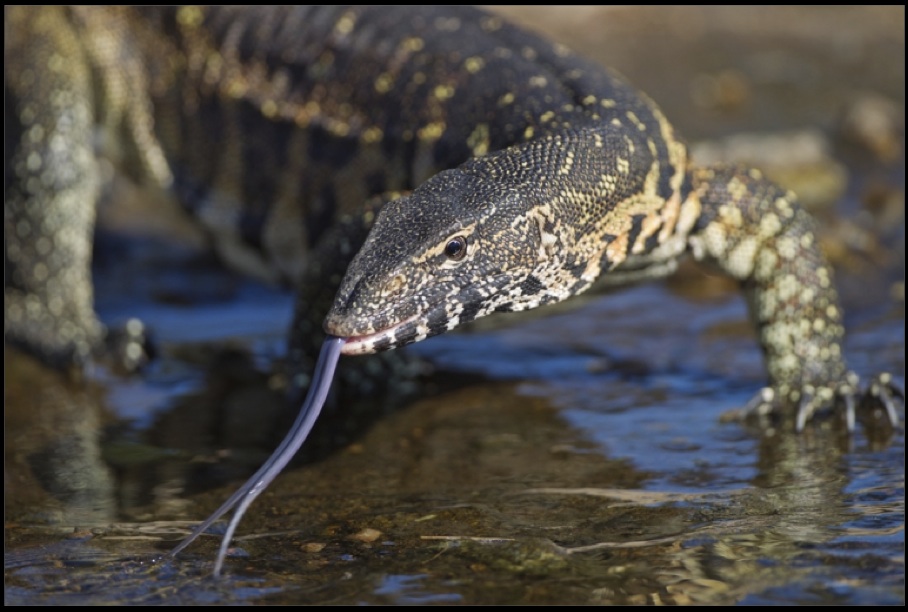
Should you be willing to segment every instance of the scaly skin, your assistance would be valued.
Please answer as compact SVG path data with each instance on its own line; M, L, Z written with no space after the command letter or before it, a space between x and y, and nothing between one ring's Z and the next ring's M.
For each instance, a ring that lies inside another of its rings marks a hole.
M841 356L841 312L829 268L819 251L810 220L793 198L747 169L697 169L659 107L612 72L485 13L466 7L11 7L6 10L5 83L7 160L5 197L6 339L56 365L80 363L97 352L105 333L93 310L90 263L95 207L103 186L101 156L149 184L171 189L209 234L213 246L231 266L265 279L295 285L300 292L291 348L301 358L314 355L314 331L341 285L324 325L329 333L349 338L345 353L367 353L415 342L491 312L533 308L577 295L602 276L618 281L666 276L687 252L711 262L740 281L748 297L768 366L769 386L750 407L758 411L796 406L800 427L818 407L843 397L850 413L861 395ZM885 375L870 386L894 416L894 387ZM381 207L374 198L395 192L413 192Z
M819 249L812 218L798 204L795 196L763 178L759 171L739 168L691 168L680 180L658 181L661 167L677 167L655 156L633 156L640 149L636 122L611 121L561 127L539 139L471 161L454 170L437 175L409 196L387 204L349 269L325 323L327 333L347 338L343 353L358 354L386 350L425 339L492 312L524 310L564 300L585 290L601 275L626 266L628 278L655 278L670 273L688 251L741 282L766 360L770 384L749 403L748 411L763 415L776 411L794 415L800 432L818 408L844 403L849 431L854 429L856 403L862 399L856 375L846 369L842 353L843 321L831 269ZM875 378L865 395L885 406L891 423L897 423L895 401L904 396L885 372ZM659 185L677 186L662 192ZM638 165L616 161L639 160Z

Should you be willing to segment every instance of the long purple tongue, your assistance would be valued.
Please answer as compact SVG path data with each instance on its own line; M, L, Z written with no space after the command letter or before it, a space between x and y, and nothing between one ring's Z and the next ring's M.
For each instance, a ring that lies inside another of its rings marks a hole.
M332 336L327 336L320 352L312 382L300 412L289 433L261 468L188 536L169 553L170 558L177 555L222 516L235 506L237 508L222 539L213 572L214 576L219 576L233 535L242 517L249 506L279 474L303 444L319 415L327 397L342 347L346 339Z

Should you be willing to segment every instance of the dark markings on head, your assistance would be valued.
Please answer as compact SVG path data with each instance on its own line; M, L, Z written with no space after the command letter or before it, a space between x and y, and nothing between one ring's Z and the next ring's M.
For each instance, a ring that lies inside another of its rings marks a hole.
M375 351L383 351L392 348L392 340L390 337L386 337L379 340L375 343Z
M401 326L395 333L395 341L398 346L408 344L414 341L418 335L416 322L412 322L412 321Z
M586 262L577 261L571 257L564 265L564 270L571 274L575 279L581 279L586 270Z
M545 286L544 283L534 276L530 275L518 286L524 296L530 296L538 294L545 290Z
M649 252L656 248L660 243L659 232L655 232L647 237L644 243L644 252Z
M442 333L447 330L447 325L448 317L446 311L442 308L438 308L430 312L427 321L428 328L431 335L436 335Z
M460 323L465 323L475 319L483 305L483 299L476 298L472 299L467 299L464 304L462 311L459 318ZM475 295L475 290L473 290L473 294Z
M643 214L636 214L631 216L631 227L628 233L628 237L627 241L628 249L631 249L636 242L643 228L643 223L647 216Z

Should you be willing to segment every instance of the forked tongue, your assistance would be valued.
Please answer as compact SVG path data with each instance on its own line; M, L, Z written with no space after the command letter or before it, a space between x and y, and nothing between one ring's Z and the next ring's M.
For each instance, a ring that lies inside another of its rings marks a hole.
M213 572L215 576L219 576L234 533L245 512L251 504L277 476L297 452L309 434L321 411L328 394L342 347L346 339L328 335L324 342L317 362L313 379L299 414L290 431L275 451L257 472L248 480L226 501L167 555L173 557L184 549L224 514L236 507L234 514L222 539Z

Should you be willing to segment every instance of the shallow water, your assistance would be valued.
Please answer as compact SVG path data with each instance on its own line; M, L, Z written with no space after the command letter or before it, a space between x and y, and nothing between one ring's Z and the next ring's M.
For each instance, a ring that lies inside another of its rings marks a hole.
M566 307L524 316L497 316L409 348L435 369L403 392L335 402L294 465L250 509L220 581L209 577L219 538L205 536L173 562L161 558L268 456L296 415L284 399L289 385L280 361L292 296L179 261L156 277L172 279L186 297L182 304L158 300L161 280L136 285L144 263L136 261L128 292L113 282L99 296L99 311L111 324L136 315L152 328L161 355L139 378L124 379L99 370L75 384L8 350L5 361L5 599L12 604L226 604L763 603L904 604L904 427L892 433L871 416L848 441L835 418L824 420L800 436L778 431L772 436L720 418L741 405L763 384L762 364L740 299L730 285L692 267L670 282L587 296ZM827 243L842 248L834 253L846 312L848 364L863 376L886 369L904 385L904 157L883 164L835 139L834 157L846 169L848 184L832 208L819 210ZM824 118L830 91L853 89L835 82L844 69L806 33L792 69L821 57L833 67L810 72L811 86L800 97L771 81L769 94L754 76L750 86L774 102L720 117L700 131L697 112L673 109L671 92L648 91L696 137L778 129L814 102ZM767 58L747 46L707 36L734 66ZM777 29L758 37L782 53ZM695 22L703 33L725 18ZM873 90L889 94L893 83L884 80ZM655 62L639 80L652 79L660 65ZM904 65L892 67L904 91Z

